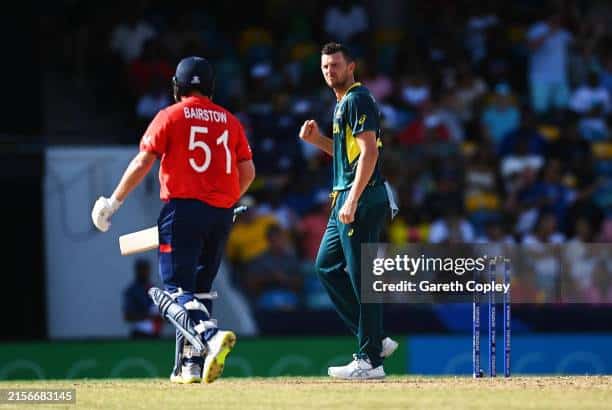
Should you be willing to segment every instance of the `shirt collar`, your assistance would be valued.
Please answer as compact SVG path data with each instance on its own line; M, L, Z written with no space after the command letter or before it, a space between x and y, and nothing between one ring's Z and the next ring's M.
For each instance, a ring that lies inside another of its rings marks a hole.
M206 96L191 95L182 100L185 101L192 101L196 100L203 101L210 101L210 98Z
M351 90L362 85L361 82L355 82L348 88L342 98L339 100L337 101L339 102L346 97Z
M347 90L345 94L345 95L349 93L350 90L359 86L361 86L361 82L356 82L350 86Z

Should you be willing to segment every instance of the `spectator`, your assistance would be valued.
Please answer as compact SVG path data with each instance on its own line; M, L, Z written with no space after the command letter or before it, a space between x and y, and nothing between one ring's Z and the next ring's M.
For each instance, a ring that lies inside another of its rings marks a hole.
M434 244L443 243L469 243L474 241L475 237L474 231L472 226L467 219L465 219L457 205L453 204L448 206L443 217L440 218L433 222L430 229L429 236L429 242Z
M487 194L496 195L500 192L500 188L498 184L498 175L496 159L492 150L484 144L478 147L466 166L465 195L467 196Z
M557 245L563 243L565 239L564 235L557 230L556 216L552 213L548 212L540 212L534 233L527 234L523 239L523 250L530 266L531 271L534 273L537 292L537 300L534 302L556 302L560 299L558 283L561 273L561 263L558 257L558 253L553 245Z
M598 241L606 243L612 243L612 217L608 217L602 224L602 227L600 235L598 237Z
M588 82L588 77L591 72L600 72L600 65L597 57L593 51L593 47L590 47L583 44L577 44L570 57L570 66L569 68L571 84L572 89L579 87Z
M486 222L484 234L477 239L476 242L486 244L494 244L511 245L515 244L515 240L508 230L506 225L501 217L493 218Z
M545 157L547 153L547 142L537 127L533 114L528 110L522 112L522 118L521 125L513 131L507 134L501 141L498 148L498 153L502 158L514 153L520 152L524 155L533 155L541 157Z
M430 101L430 90L431 88L428 77L418 67L414 72L404 76L400 80L401 84L400 95L401 101L409 108L415 110L419 110Z
M541 174L541 177L532 184L527 185L522 188L518 194L518 199L521 209L534 211L539 210L548 214L552 214L556 217L555 226L564 230L566 221L565 217L568 209L575 199L575 192L569 189L562 184L561 177L561 165L558 160L552 159L546 165Z
M608 51L604 59L603 68L601 74L601 85L608 91L608 95L612 97L612 51Z
M608 304L612 303L612 280L611 282L612 273L610 269L610 265L605 260L599 259L597 264L593 272L593 283L591 287L586 289L584 300L585 302L601 304Z
M579 119L578 126L580 135L586 140L592 142L600 142L609 138L610 133L605 112L605 108L603 104L594 104L589 111L583 117Z
M398 133L397 138L398 142L403 145L408 145L430 143L434 142L447 141L451 138L449 130L443 122L441 117L437 112L433 111L433 105L428 102L423 105L422 110L413 121L412 121L402 130Z
M382 102L391 96L393 91L393 84L391 78L387 75L383 73L375 71L372 67L375 61L369 60L370 61L365 61L359 64L361 68L360 78L362 83L367 87L378 102Z
M470 129L472 124L471 123L475 118L475 113L480 107L481 100L487 92L487 86L483 79L475 74L467 62L462 62L459 66L457 74L457 83L454 92L456 103L457 113L465 125Z
M336 41L342 43L348 44L359 41L359 37L368 31L369 25L367 14L365 8L359 4L355 4L351 1L347 0L341 0L335 5L330 6L325 12L324 17L324 29L330 40Z
M274 41L273 34L270 29L260 24L254 20L252 25L248 26L240 33L239 44L239 49L242 56L247 64L252 66L259 62L268 61L273 58L273 51Z
M561 26L561 15L553 14L547 20L538 22L531 27L527 33L528 45L531 52L528 70L528 78L531 95L531 103L534 110L537 114L544 114L551 108L562 109L567 106L569 91L567 67L568 63L568 47L572 39L572 35Z
M273 104L270 111L255 112L250 116L254 137L254 158L259 174L269 177L273 175L278 177L291 174L294 169L300 167L302 163L301 151L299 145L291 139L298 127L296 116L291 111L289 105L289 97L285 94L276 94L273 98Z
M136 6L128 6L129 10L125 21L118 24L113 30L111 34L110 49L118 54L122 61L127 64L141 56L145 43L156 36L156 32L152 25L147 22L141 15Z
M262 202L259 208L259 213L273 215L282 229L288 232L293 230L297 222L297 215L291 208L284 203L281 189L268 188L264 192L265 198Z
M474 225L476 232L480 235L487 221L493 218L498 217L501 210L501 198L502 188L501 178L499 174L495 156L493 151L485 145L481 145L476 151L474 155L468 158L468 162L465 167L465 181L464 198L469 216L470 220Z
M164 47L168 51L171 61L176 61L184 57L189 48L200 43L200 39L194 28L193 19L194 21L194 13L185 11L180 12L169 15L167 26L162 35L161 41Z
M276 225L279 223L273 215L258 213L255 200L251 195L246 195L241 199L241 204L248 206L248 210L239 217L232 230L228 239L226 254L230 262L238 269L251 261L258 256L264 253L268 248L268 242L266 236L266 232L271 225Z
M290 249L290 243L283 230L277 225L270 225L266 232L266 238L269 245L267 251L250 261L246 266L247 275L244 282L247 293L256 308L263 310L294 310L298 308L301 302L301 291L303 283L301 275L299 262Z
M152 285L150 281L150 265L148 261L144 259L139 259L135 262L134 269L134 281L123 291L123 314L124 320L130 325L130 336L133 338L155 338L159 337L163 326L163 321L159 314L158 309L153 302L147 292Z
M477 64L486 58L488 53L488 41L487 31L494 27L500 23L499 19L496 14L492 13L474 6L474 8L470 14L465 28L464 41L465 47L469 52L472 62Z
M174 68L163 58L164 51L160 43L157 39L151 39L144 43L142 54L128 65L128 77L132 95L136 98L151 90L153 84L162 81L166 83L166 89L174 73Z
M565 242L565 237L557 228L557 222L556 215L551 212L541 212L536 223L536 225L534 233L525 235L522 242L526 245L549 244L560 244Z
M540 155L530 153L528 147L528 141L524 138L518 140L513 153L502 159L500 166L501 174L503 178L505 191L513 196L520 188L525 186L532 182L535 177L544 164L544 157Z
M536 184L538 172L543 163L543 159L538 157L522 156L519 152L516 157L509 157L503 162L513 162L513 164L502 164L502 174L504 178L505 189L509 194L505 204L505 209L517 218L515 231L520 234L524 234L530 231L534 227L538 214L537 204L529 201L531 198L525 196L524 192L529 190Z
M588 82L575 91L570 102L570 106L575 113L580 116L578 123L578 127L581 137L589 141L602 141L606 139L610 136L610 131L608 127L606 115L609 114L612 108L611 99L607 89L600 83L598 72L593 71L589 73Z
M482 132L483 136L494 144L494 146L499 146L502 140L505 135L519 127L521 115L515 104L509 85L505 83L500 83L495 88L492 104L485 108L481 118Z
M425 222L423 216L420 215L419 208L415 207L411 208L407 206L403 206L400 210L398 214L394 219L389 227L389 241L393 244L399 246L404 246L409 243L424 243L428 241L430 225Z
M465 138L465 130L460 118L454 109L454 102L455 96L452 94L444 94L440 97L439 101L434 110L435 115L440 119L440 123L446 128L449 134L449 140L455 143L461 143Z
M563 256L568 267L570 277L572 281L572 288L578 293L579 297L584 297L585 291L592 286L593 275L597 260L596 255L593 251L593 247L590 246L594 239L594 233L589 219L580 215L574 224L574 235L568 242ZM573 301L577 303L584 301L579 299Z
M591 147L588 141L582 139L579 133L577 122L572 122L561 129L559 138L550 144L549 154L551 158L558 158L563 166L564 173L569 173L575 176L581 169L585 169L585 165L591 162Z
M577 298L567 301L577 303L603 303L612 301L612 290L610 281L611 273L608 261L609 253L605 246L594 244L597 236L592 222L587 216L579 216L574 225L574 236L569 240L564 252L565 263L567 264L572 287L578 294Z
M576 32L576 38L573 44L573 49L570 58L569 70L571 77L571 86L575 88L582 85L587 82L588 75L592 71L601 72L600 56L597 51L606 47L603 43L606 39L606 33L609 23L606 19L606 12L602 12L604 13L587 15L578 17Z
M298 223L296 229L298 233L301 254L302 258L310 262L314 262L316 258L321 240L325 231L329 217L330 211L330 200L327 191L321 190L315 195L315 202L312 210L307 213Z
M308 173L301 173L294 176L292 183L287 186L285 191L284 191L285 203L299 215L304 215L313 207L315 198L312 192L322 185L321 182L316 180L320 178L321 171L315 169ZM326 182L330 177L329 173L325 173L323 178ZM316 170L316 172L311 172Z
M583 115L589 113L595 107L601 107L604 113L609 113L612 107L608 91L600 82L600 78L597 72L592 71L588 75L588 79L586 84L583 84L575 90L571 97L569 105L572 110L579 115Z
M169 106L172 102L169 95L167 84L167 79L158 77L154 77L151 82L148 89L144 93L138 100L136 110L138 118L141 123L149 123L158 111Z

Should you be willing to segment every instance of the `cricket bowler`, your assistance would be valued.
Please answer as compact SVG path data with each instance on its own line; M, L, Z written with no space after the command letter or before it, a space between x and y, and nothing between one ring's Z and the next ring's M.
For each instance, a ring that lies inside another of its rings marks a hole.
M217 295L210 289L217 273L233 219L233 207L247 190L255 176L251 150L241 124L229 111L213 103L214 75L212 67L206 59L199 57L186 57L178 63L173 81L174 98L176 103L158 112L142 137L138 153L130 163L110 198L100 197L92 209L93 224L102 232L109 230L111 217L150 170L156 159L160 159L160 198L164 203L157 222L159 233L159 246L158 251L159 271L165 290L152 288L149 292L164 318L176 327L175 365L170 378L172 382L183 383L212 382L221 375L226 357L234 345L237 338L233 332L218 329L216 321L212 317L212 299Z
M397 210L390 188L381 175L379 164L379 150L382 146L381 135L380 114L374 99L368 89L354 79L355 63L346 47L337 43L328 43L322 49L321 68L324 79L335 94L337 101L333 116L333 139L322 135L315 120L306 120L300 130L299 137L318 147L333 157L333 178L332 207L328 223L315 262L317 274L328 293L340 317L357 338L358 344L354 360L347 365L328 369L329 377L356 380L385 378L383 360L394 352L399 344L382 334L382 304L361 302L361 243L377 242L389 215L389 207L394 214Z

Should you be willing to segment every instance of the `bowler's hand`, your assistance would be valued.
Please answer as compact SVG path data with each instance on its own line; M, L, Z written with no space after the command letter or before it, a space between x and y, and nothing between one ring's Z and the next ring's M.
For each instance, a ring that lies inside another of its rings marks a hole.
M320 131L317 122L314 120L308 120L303 123L299 133L299 137L303 140L307 142L312 143L317 140L320 136Z
M112 197L110 198L102 197L101 195L95 203L91 215L93 223L100 231L104 232L108 231L110 225L110 218L123 203Z
M342 223L347 224L354 222L357 205L357 201L350 201L345 201L338 214L338 218Z

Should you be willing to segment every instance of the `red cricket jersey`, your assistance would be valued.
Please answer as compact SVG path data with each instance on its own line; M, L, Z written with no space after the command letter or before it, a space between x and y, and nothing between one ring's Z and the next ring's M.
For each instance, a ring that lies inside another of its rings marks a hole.
M252 159L251 150L241 124L230 112L205 97L191 96L159 112L148 127L140 142L140 150L155 153L161 160L159 175L160 185L160 198L165 201L175 198L198 199L214 207L231 208L239 199L239 179L237 168L239 162Z

